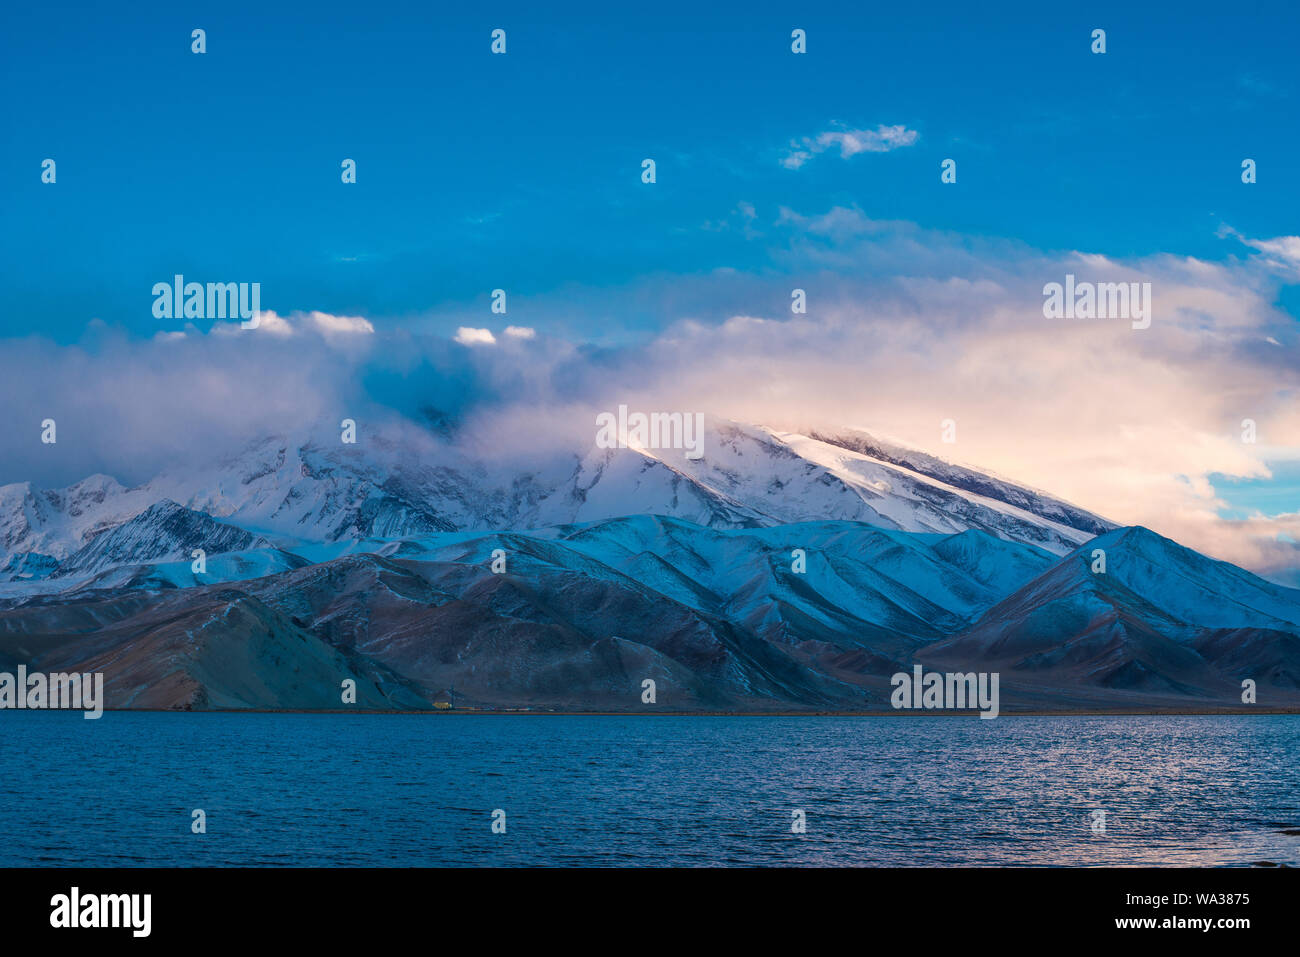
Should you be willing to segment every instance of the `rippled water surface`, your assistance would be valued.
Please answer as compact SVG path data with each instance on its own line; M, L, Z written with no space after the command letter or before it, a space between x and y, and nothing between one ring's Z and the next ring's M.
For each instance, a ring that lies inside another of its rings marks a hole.
M110 713L93 722L71 713L3 712L0 720L0 865L1030 865L1299 863L1300 814L1300 716L1218 717L816 717L612 717ZM207 834L189 832L194 808L206 810ZM506 834L490 830L494 809L506 811ZM805 812L807 834L790 833L795 809ZM1105 833L1092 832L1095 809L1105 811Z

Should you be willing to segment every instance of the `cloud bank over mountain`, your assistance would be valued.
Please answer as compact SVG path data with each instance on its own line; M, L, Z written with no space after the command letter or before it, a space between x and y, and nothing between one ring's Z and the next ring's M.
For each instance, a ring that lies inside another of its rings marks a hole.
M345 417L357 421L363 442L370 428L415 428L434 442L462 445L477 455L526 458L591 447L595 415L623 404L648 411L700 411L738 421L802 430L860 427L1047 491L1123 524L1142 524L1208 554L1286 581L1297 568L1300 501L1265 511L1235 508L1229 480L1268 485L1300 461L1300 343L1294 319L1277 306L1297 237L1244 240L1224 229L1225 258L1217 263L1169 254L1128 261L1091 253L1036 250L1014 242L930 231L911 223L875 221L856 208L840 206L809 215L784 208L747 210L742 225L769 250L766 270L650 276L620 287L566 287L510 301L509 315L494 316L484 302L437 305L421 316L334 316L262 292L270 313L258 329L175 324L144 340L91 320L81 342L60 347L35 335L5 341L0 356L0 396L14 423L0 439L1 481L65 485L96 471L137 483L178 462L194 462L269 434L334 436ZM1153 323L1137 331L1124 319L1045 319L1042 288L1069 275L1091 282L1151 282ZM661 320L637 333L610 333L602 317L651 312ZM41 421L52 417L58 424L58 444L41 444ZM790 311L795 289L806 294L807 313ZM1245 421L1254 423L1256 442L1243 441Z

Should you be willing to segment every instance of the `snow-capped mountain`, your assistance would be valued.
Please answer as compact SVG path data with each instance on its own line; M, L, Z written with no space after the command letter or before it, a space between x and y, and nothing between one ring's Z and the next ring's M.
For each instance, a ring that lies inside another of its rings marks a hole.
M854 433L817 437L725 422L713 422L703 459L687 459L681 452L591 448L520 467L476 461L454 447L431 442L414 449L380 434L356 446L270 437L251 444L238 455L171 470L142 485L127 489L107 476L93 476L63 490L37 490L26 483L0 487L0 570L10 580L102 570L110 561L125 565L155 560L149 528L137 528L133 537L145 548L134 552L119 541L88 564L85 551L95 539L167 501L280 545L410 537L438 531L540 528L638 514L660 514L715 528L763 527L803 521L847 520L885 529L948 534L972 529L1062 554L1114 526L1097 516L1039 493ZM230 538L230 550L246 547Z
M242 529L215 521L207 514L188 509L168 500L162 500L126 522L93 537L81 548L58 564L55 576L60 577L83 575L122 565L188 559L197 550L214 555L269 546L269 542Z
M226 553L197 576L187 560L111 569L45 596L0 601L0 664L21 662L40 670L103 670L110 707L337 708L339 682L352 678L364 707L428 708L455 686L463 701L491 707L547 707L578 710L643 710L641 682L652 677L660 689L657 708L889 710L890 677L918 662L953 671L1000 672L1003 708L1241 708L1241 681L1252 679L1266 708L1300 706L1300 594L1191 552L1142 528L1121 529L1099 537L1115 576L1093 572L1085 550L1063 557L974 530L948 535L891 531L843 520L724 530L659 516L640 515L531 532L438 532L400 540L304 547L299 555L268 548Z
M58 490L39 490L27 482L0 486L0 565L15 566L25 556L42 556L60 561L99 535L133 518L159 500L149 488L125 489L116 480L104 475L93 475L64 489Z
M110 707L336 708L339 682L354 678L364 707L429 708L450 688L486 706L635 710L643 678L653 677L671 707L731 710L783 708L888 709L890 676L915 664L1001 674L1008 708L1237 708L1246 678L1273 707L1300 707L1300 593L1201 555L1143 528L1122 528L1050 496L856 432L812 435L714 421L698 460L677 451L593 448L511 464L509 457L475 458L453 444L377 434L356 445L269 437L219 461L179 467L131 489L101 475L52 492L16 484L0 489L0 665L105 671Z
M986 611L969 630L925 648L921 658L937 663L980 661L986 666L1012 671L1051 687L1101 687L1166 694L1208 694L1215 686L1236 691L1244 678L1291 690L1300 689L1300 591L1269 582L1228 563L1212 560L1143 527L1113 529L1063 559ZM1093 556L1104 553L1104 570Z

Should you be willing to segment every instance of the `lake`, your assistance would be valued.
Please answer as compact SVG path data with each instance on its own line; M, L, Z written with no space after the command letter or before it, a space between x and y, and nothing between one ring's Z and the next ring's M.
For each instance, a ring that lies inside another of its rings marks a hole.
M1300 864L1300 824L1300 715L1270 716L872 717L539 716L376 714L107 713L96 722L68 712L4 712L0 718L0 865L324 866L642 865L1248 865L1263 861ZM195 808L206 813L206 834L190 833ZM493 833L493 811L504 811L505 833ZM791 833L800 811L807 832Z

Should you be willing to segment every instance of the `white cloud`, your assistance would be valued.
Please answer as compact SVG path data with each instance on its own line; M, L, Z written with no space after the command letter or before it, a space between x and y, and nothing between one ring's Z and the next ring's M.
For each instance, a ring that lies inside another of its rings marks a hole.
M505 335L519 339L534 339L536 336L536 331L530 327L512 326L514 325L505 328Z
M258 315L258 325L245 328L241 320L214 323L210 331L213 336L237 336L243 334L260 334L283 338L291 338L306 333L314 334L336 344L347 338L363 335L373 335L375 331L373 324L365 318L334 315L315 310L306 312L295 311L287 316L281 316L272 310L261 310Z
M224 329L231 332L254 331L261 334L282 337L289 337L295 334L295 326L290 320L270 310L262 310L256 317L258 324L249 330L243 330L241 322L225 324ZM214 333L220 327L214 326Z
M1267 267L1278 273L1294 278L1300 278L1300 236L1281 236L1268 239L1251 239L1242 235L1234 229L1225 225L1219 229L1219 235L1234 237L1245 245L1262 253L1261 261Z
M375 330L373 324L365 318L360 317L338 316L316 311L310 311L304 318L304 322L311 325L317 331L326 336L334 335L373 334Z
M1089 252L1049 253L1018 243L932 231L838 207L806 215L785 208L771 233L770 264L759 271L657 276L617 288L567 287L530 303L550 324L527 348L461 349L498 343L491 330L462 326L453 340L356 318L263 314L267 331L298 330L249 340L235 322L227 334L139 342L99 329L93 345L60 347L37 338L0 342L0 403L22 421L59 420L61 485L96 471L144 477L177 458L314 422L337 425L341 408L415 416L425 404L455 414L490 416L500 429L465 429L491 447L504 434L544 453L590 438L588 406L692 409L781 429L860 427L1050 492L1122 523L1146 525L1193 548L1264 573L1300 567L1296 548L1279 535L1300 539L1300 502L1280 501L1265 515L1223 519L1234 493L1216 476L1263 480L1300 455L1300 339L1293 318L1275 306L1279 278L1270 265L1292 249L1285 238L1249 241L1251 256L1219 263L1168 254L1123 261ZM1145 331L1111 320L1045 320L1043 286L1070 273L1085 281L1151 281L1154 322ZM568 320L622 315L628 303L648 302L681 319L652 336L618 347L560 335ZM54 468L47 450L18 430L0 431L0 464L14 481ZM790 314L790 289L807 290L808 314ZM958 444L939 443L939 422L956 419ZM1258 444L1241 442L1241 421L1258 423ZM525 327L507 327L504 340L523 341ZM382 343L382 348L344 348L352 343Z
M841 157L846 159L864 152L887 152L914 144L920 134L902 125L887 126L882 124L873 130L829 130L812 137L805 137L800 140L792 141L790 151L781 161L783 166L790 169L798 169L814 156L834 147L839 146Z
M462 327L458 328L454 341L464 346L491 345L496 344L496 338L490 330L484 328Z

